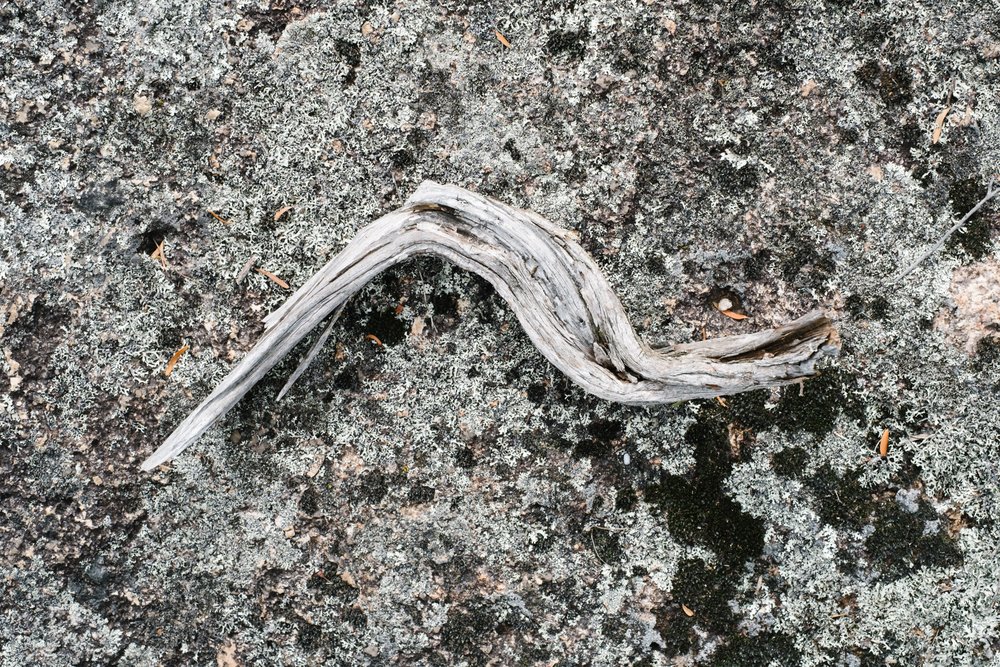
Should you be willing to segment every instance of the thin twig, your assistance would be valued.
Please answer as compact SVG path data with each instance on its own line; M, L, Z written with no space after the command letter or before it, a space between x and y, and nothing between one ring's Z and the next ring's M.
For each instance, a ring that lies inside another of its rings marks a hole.
M324 331L307 354L301 361L296 369L286 382L275 400L280 401L297 380L305 371L320 351L328 338L334 326L346 307L347 303L346 300L334 313Z
M914 262L909 267L888 283L890 285L898 284L904 278L912 272L924 261L943 247L952 234L962 227L980 208L996 196L1000 194L1000 188L995 188L996 178L995 176L990 179L985 196L956 223L930 248L926 251Z

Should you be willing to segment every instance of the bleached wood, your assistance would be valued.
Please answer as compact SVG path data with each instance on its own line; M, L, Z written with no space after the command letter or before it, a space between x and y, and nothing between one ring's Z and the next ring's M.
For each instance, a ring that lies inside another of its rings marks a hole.
M266 330L258 342L204 401L180 423L159 449L141 465L146 472L180 454L230 409L309 332L384 269L418 255L439 256L486 279L509 304L534 345L552 364L588 392L606 400L638 405L657 404L732 394L750 389L784 385L814 374L819 358L836 355L839 343L830 319L816 311L781 327L756 333L652 349L637 337L619 300L593 260L573 239L573 234L529 211L519 210L459 187L424 182L401 208L382 217L360 231L346 247L264 320Z

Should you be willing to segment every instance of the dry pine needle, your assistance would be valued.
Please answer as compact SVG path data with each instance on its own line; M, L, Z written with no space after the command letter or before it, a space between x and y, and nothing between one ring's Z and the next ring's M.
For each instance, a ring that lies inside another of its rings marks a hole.
M289 289L289 284L285 281L273 273L261 268L257 268L256 271L260 274L266 277L279 286L284 289Z
M189 350L189 346L185 344L170 357L164 370L164 377L170 377L176 365L181 357Z

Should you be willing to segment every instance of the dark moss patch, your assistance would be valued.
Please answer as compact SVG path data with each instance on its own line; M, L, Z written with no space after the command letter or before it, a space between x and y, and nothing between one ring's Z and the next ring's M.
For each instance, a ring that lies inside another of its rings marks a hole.
M620 540L617 533L611 531L603 528L595 527L588 531L588 538L594 554L602 562L606 564L613 564L619 562L624 552L620 544Z
M707 664L713 667L755 667L774 664L791 667L799 664L801 657L792 637L780 633L764 632L754 636L736 635L714 653Z
M384 346L396 345L405 339L407 330L406 324L391 311L376 311L369 316L364 327L365 334L375 335Z
M460 606L455 606L450 609L440 633L441 648L451 654L452 658L457 657L469 658L484 664L487 656L483 653L481 646L492 643L496 638L516 631L526 620L519 609L512 608L502 602L496 602L483 598L476 598Z
M824 522L840 528L860 529L868 520L874 508L872 492L859 484L860 470L850 471L842 477L837 475L829 466L823 465L814 474L804 481L816 497L818 504L817 511Z
M773 455L771 461L774 471L780 475L790 478L796 478L804 473L809 459L809 455L803 448L793 447L778 452Z
M732 192L741 193L756 189L759 183L759 174L757 168L749 164L738 167L726 160L719 160L716 170L716 178L719 185L725 192Z
M522 154L517 148L513 139L509 138L503 145L504 150L507 152L514 161L520 161L522 158Z
M354 488L354 495L358 500L373 504L377 504L387 495L389 488L389 480L383 472L379 471L371 471L365 473L358 481Z
M677 603L683 604L695 612L694 622L706 629L723 635L734 631L736 619L728 602L734 597L738 573L724 568L720 570L717 566L708 564L703 559L686 559L680 563L672 584L672 596Z
M971 259L978 260L987 255L992 248L991 226L989 217L983 215L983 210L991 206L991 202L969 219L947 242L945 246L946 250L954 254L959 251L964 251ZM970 178L956 181L949 187L949 195L955 217L963 216L975 206L985 194L985 186L978 179Z
M728 437L727 424L722 411L706 405L698 422L692 425L685 435L686 442L694 447L695 466L688 475L664 475L660 481L644 488L644 499L664 509L671 533L682 540L711 548L724 563L736 568L747 560L759 556L763 548L764 530L763 522L743 512L742 507L728 496L722 487L732 468L731 453Z
M300 497L298 506L300 511L307 515L312 515L318 512L321 505L321 497L313 487L309 486L304 491Z
M889 578L897 579L925 567L944 567L961 565L962 553L951 539L942 531L924 535L925 521L937 519L937 515L930 506L921 501L919 511L912 513L906 512L895 501L881 505L875 519L875 532L866 539L865 546L872 565Z
M805 381L801 393L799 386L786 387L782 389L782 397L777 406L773 411L773 424L783 429L807 432L819 437L825 435L831 431L837 418L842 413L859 421L864 418L861 403L857 396L856 382L837 368Z
M825 283L830 280L836 269L836 264L829 252L821 252L815 246L815 242L805 238L793 231L788 231L784 242L787 252L782 254L783 260L780 266L782 279L789 283L812 289L821 289Z
M532 383L527 390L527 395L528 399L537 405L543 403L545 400L547 392L546 386L542 383Z
M472 448L468 446L466 446L457 450L455 457L455 464L464 469L472 469L475 465L475 454Z
M765 249L754 252L743 261L744 274L747 281L753 282L761 280L767 273L773 260L773 255L769 250Z
M687 617L682 611L679 603L673 603L657 612L655 628L660 635L662 642L660 649L666 656L679 656L687 654L698 644L698 637L694 631L695 618Z
M344 85L349 86L354 84L357 74L357 70L361 63L361 49L358 44L342 39L337 39L334 43L334 48L350 69L345 76Z

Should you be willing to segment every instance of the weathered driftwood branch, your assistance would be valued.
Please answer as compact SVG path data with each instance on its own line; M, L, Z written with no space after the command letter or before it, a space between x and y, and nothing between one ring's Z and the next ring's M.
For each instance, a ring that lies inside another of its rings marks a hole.
M148 471L180 454L241 399L298 342L381 271L418 255L436 255L485 278L510 305L532 342L549 361L589 393L608 400L631 404L656 404L726 395L751 389L789 384L815 373L816 361L838 352L838 339L829 319L817 311L776 329L653 350L637 337L620 302L593 259L573 240L573 234L528 211L519 210L462 188L424 182L402 208L384 216L360 231L355 239L264 320L266 330L258 342L219 385L141 466Z

